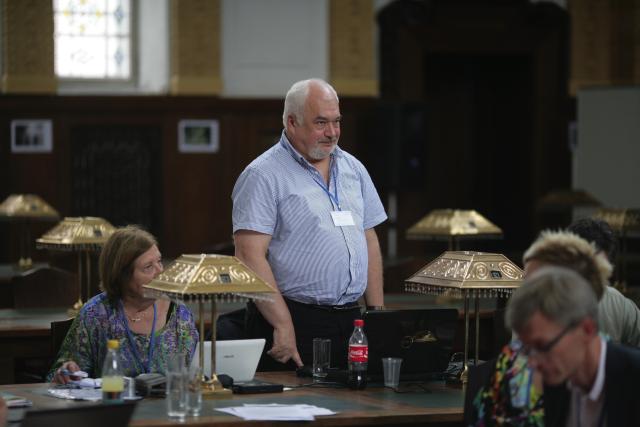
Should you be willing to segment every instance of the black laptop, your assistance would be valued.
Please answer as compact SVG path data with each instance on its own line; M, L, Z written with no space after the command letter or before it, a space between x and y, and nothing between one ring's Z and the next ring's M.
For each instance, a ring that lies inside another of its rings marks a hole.
M126 427L129 423L137 402L126 402L118 404L81 405L58 409L34 410L26 411L23 418L20 423L20 427L57 427L80 426L103 427Z
M368 340L369 348L368 374L371 381L381 381L383 377L383 371L381 359L385 357L399 357L403 359L401 367L401 381L434 379L446 370L452 353L455 331L458 318L458 309L420 309L418 310L394 310L368 311L363 314L365 332Z

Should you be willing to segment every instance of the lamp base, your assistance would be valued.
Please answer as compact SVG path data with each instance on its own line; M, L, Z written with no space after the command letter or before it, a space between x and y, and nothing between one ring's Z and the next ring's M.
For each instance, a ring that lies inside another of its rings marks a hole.
M23 270L27 270L31 268L33 265L32 259L29 257L24 257L26 258L21 257L18 262L18 265L19 269Z
M486 363L486 361L480 360L476 361L475 359L469 359L467 363L463 365L463 369L458 373L452 374L447 377L445 381L447 385L455 386L459 386L466 387L468 381L470 366L476 366L481 364Z
M211 379L207 381L202 381L202 391L203 397L208 397L226 395L231 395L232 391L229 389L224 388L218 379L217 374L213 374Z
M469 368L468 364L464 364L462 370L458 373L453 374L448 376L445 381L448 386L459 387L466 387L468 382Z

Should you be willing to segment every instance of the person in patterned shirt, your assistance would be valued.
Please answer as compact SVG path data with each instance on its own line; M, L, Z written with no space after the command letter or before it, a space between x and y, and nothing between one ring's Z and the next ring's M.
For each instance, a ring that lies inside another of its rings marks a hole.
M96 378L101 377L102 365L107 352L107 340L116 339L120 342L119 351L124 375L132 377L142 373L165 373L169 357L180 351L190 360L199 339L192 313L185 305L167 300L150 298L144 295L142 287L163 272L160 252L155 238L149 233L136 226L128 226L116 230L103 247L99 261L99 268L102 293L91 298L82 308L70 328L47 378L56 383L65 383L75 378L72 373L81 370Z

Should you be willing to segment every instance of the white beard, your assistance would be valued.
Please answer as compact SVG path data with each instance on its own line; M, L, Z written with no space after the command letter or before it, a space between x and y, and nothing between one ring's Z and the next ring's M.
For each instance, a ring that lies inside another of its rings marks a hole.
M331 150L328 152L318 145L309 151L308 156L314 160L322 160L326 158L332 154L335 150L337 146L337 143L333 143Z

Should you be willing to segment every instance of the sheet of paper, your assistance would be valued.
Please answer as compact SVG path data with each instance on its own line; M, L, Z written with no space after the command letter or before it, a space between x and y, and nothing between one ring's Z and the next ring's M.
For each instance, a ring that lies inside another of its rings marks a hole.
M246 403L242 406L247 407L285 407L287 408L294 407L311 412L315 416L331 415L335 415L338 413L328 409L315 406L315 405L304 404L288 405L279 404L275 403L267 404L250 404Z
M313 421L315 416L334 415L337 413L327 409L305 404L291 405L274 404L245 404L239 407L216 408L217 410L226 413L243 418L245 420L268 420L295 421L299 420L304 421Z
M81 388L101 388L101 383L102 379L100 378L83 378L83 379L75 381L70 381L70 383L75 385Z
M98 401L102 400L102 390L93 388L77 388L73 389L63 388L51 388L47 390L48 394L55 397L63 399L76 400Z

